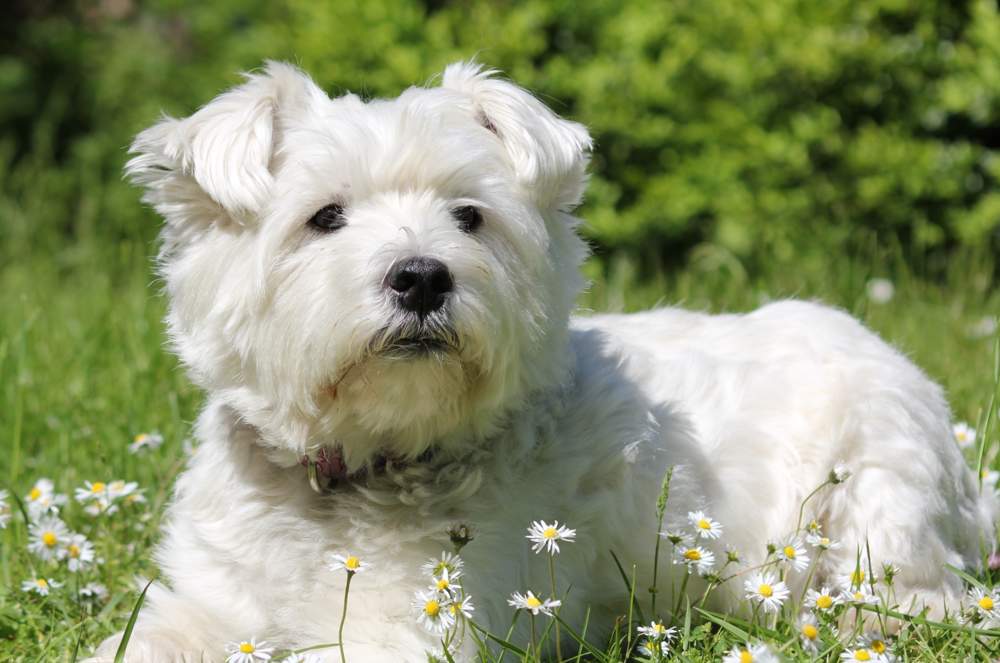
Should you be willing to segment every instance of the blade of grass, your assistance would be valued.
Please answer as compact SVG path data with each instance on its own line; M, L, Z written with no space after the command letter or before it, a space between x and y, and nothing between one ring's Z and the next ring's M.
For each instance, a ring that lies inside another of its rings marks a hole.
M645 623L646 619L642 610L642 609L634 595L634 590L633 586L624 570L623 566L614 551L609 549L609 551L616 565L626 589L631 597L634 609L639 615L640 622Z
M136 602L131 613L129 620L123 633L121 641L115 655L114 663L123 663L126 650L134 628L140 610L145 598L147 591L154 581L155 578L148 581Z

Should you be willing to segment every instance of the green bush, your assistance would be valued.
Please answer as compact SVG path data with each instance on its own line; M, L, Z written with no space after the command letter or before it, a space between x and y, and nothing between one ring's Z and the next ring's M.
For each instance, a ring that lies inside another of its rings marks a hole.
M646 266L678 265L700 244L717 247L747 264L813 262L876 240L899 242L911 257L944 257L958 245L1000 246L1000 21L994 1L943 1L675 0L482 2L316 2L312 0L191 2L166 0L135 4L126 1L72 4L58 12L45 3L16 5L0 35L4 44L0 64L0 238L6 260L44 250L60 264L73 264L80 242L150 241L157 223L119 176L130 137L163 112L185 115L266 58L289 59L306 68L330 93L348 89L372 96L394 95L409 84L427 82L451 60L474 57L499 68L546 100L559 112L589 125L596 140L592 184L583 213L599 253L637 255Z

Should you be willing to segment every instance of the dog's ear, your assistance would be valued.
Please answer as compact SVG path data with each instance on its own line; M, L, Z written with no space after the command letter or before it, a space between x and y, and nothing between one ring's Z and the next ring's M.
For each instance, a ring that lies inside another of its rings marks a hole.
M459 62L447 67L443 76L442 87L467 94L472 104L472 111L482 126L496 135L504 144L518 178L540 206L568 211L580 203L586 183L586 170L592 142L587 129L581 124L561 119L544 104L524 89L497 77L498 72L485 69L477 63Z
M220 95L189 117L183 119L165 118L137 136L129 151L135 155L126 166L126 173L133 182L146 188L144 199L158 210L170 224L193 218L218 217L219 207L231 218L244 223L264 206L272 185L271 161L280 141L281 120L308 112L327 97L306 74L288 64L268 61L262 74L246 74L246 82Z

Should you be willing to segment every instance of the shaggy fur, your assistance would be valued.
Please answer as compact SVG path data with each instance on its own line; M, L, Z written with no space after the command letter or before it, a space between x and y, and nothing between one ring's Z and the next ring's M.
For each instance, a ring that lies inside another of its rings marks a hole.
M812 303L783 301L746 315L712 316L668 308L635 315L570 319L587 251L571 214L584 191L590 139L583 126L560 119L530 94L471 63L450 66L438 88L411 88L394 100L329 99L306 75L288 65L273 63L186 119L165 119L137 136L127 171L165 220L159 264L171 305L167 321L172 345L208 399L195 431L200 444L178 481L157 555L163 579L151 589L127 652L132 663L222 660L225 642L255 636L285 648L335 641L345 574L326 570L327 554L350 550L373 565L353 581L344 643L351 663L424 660L440 643L415 623L411 596L426 584L419 566L449 547L445 529L458 521L473 526L476 538L463 552L478 622L498 631L510 624L509 592L548 587L546 565L532 555L523 534L531 519L560 519L579 531L557 559L561 588L572 587L561 614L575 624L591 606L592 636L625 609L621 579L607 551L638 565L637 587L647 588L655 521L654 504L665 469L676 466L666 524L679 526L690 509L705 508L726 527L723 541L757 564L771 542L794 530L800 502L843 459L854 476L818 495L809 510L844 547L824 556L815 577L829 581L854 566L856 546L868 542L875 565L890 560L902 570L895 583L902 604L926 602L936 614L958 601L962 585L944 566L975 567L983 541L992 541L992 505L981 496L951 436L949 411L940 389L905 358L843 312ZM384 282L393 264L421 255L447 264L455 284L443 308L421 319L400 309ZM311 490L299 459L324 447L336 448L355 477L324 496ZM393 338L427 334L450 339L446 349L417 355L391 352ZM345 206L345 227L322 233L306 224L315 211L333 202ZM462 232L451 210L476 205L485 220L476 232ZM716 608L739 610L736 587L715 594ZM118 639L102 645L95 660L111 661ZM665 562L661 588L684 571Z

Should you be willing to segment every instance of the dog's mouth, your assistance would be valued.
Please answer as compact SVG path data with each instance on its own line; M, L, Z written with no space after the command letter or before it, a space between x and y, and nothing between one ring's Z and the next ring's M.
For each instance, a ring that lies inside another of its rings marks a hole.
M454 349L450 342L441 338L430 336L399 337L381 351L382 356L406 358L417 357L439 353L447 353Z
M368 355L402 359L410 359L443 354L459 353L458 334L448 325L422 325L422 329L405 328L401 329L383 328L372 340L368 348Z

